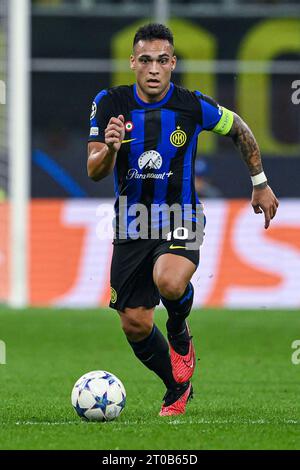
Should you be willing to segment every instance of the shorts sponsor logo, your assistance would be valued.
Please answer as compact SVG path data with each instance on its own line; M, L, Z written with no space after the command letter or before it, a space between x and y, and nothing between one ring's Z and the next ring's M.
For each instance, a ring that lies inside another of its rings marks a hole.
M96 115L97 111L97 104L94 102L93 101L92 108L90 118L90 120L94 119Z
M99 134L99 128L97 127L91 127L90 132L90 136L98 136Z
M112 287L111 288L111 302L112 304L116 303L117 299L117 294L116 290Z
M178 125L177 130L173 131L170 137L170 141L174 147L181 147L186 143L187 137L186 133L183 130L182 131Z

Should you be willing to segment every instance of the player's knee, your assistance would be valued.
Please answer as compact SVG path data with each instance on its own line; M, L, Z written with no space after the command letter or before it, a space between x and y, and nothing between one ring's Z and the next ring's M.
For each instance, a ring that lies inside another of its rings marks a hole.
M171 300L175 300L181 297L185 290L185 286L184 282L173 273L173 274L166 275L164 274L158 277L157 282L157 286L161 296Z
M144 319L141 321L140 319L128 317L124 314L121 319L122 328L126 336L129 341L140 341L144 339L149 336L151 332L153 327L153 323L149 320Z

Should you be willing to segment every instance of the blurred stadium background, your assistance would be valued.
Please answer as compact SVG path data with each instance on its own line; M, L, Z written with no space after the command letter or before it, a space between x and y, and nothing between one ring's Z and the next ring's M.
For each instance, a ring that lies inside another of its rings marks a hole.
M300 307L300 107L297 89L300 85L300 6L298 1L218 0L213 1L121 0L104 1L96 0L0 0L0 303L16 306L32 305L47 306L103 306L108 304L111 240L98 239L100 219L96 211L99 204L113 202L113 182L111 176L97 184L89 181L86 172L86 150L91 102L100 89L118 84L131 83L135 77L127 70L133 35L139 25L152 20L168 23L174 32L176 53L180 60L173 81L193 89L198 89L240 114L250 125L259 142L270 183L282 203L269 231L263 230L263 217L254 215L250 206L251 186L246 168L229 140L208 134L200 137L197 163L200 194L205 206L208 221L200 266L194 277L195 306L240 307Z

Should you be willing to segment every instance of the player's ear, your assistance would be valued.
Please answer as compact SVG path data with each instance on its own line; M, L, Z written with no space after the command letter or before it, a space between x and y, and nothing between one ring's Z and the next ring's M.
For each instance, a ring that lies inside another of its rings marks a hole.
M174 54L174 56L172 56L171 63L171 70L173 71L176 67L177 62L177 58Z
M135 70L136 66L135 59L134 55L131 55L130 58L130 66L131 70Z

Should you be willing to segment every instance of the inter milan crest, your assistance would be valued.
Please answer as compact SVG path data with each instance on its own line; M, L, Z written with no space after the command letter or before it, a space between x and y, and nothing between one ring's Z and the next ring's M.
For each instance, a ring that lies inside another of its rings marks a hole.
M117 294L116 290L112 287L111 288L111 299L110 299L113 304L117 301Z
M170 142L176 147L180 147L184 145L186 143L187 137L186 133L183 130L182 131L178 125L177 130L176 130L171 134L170 138Z

